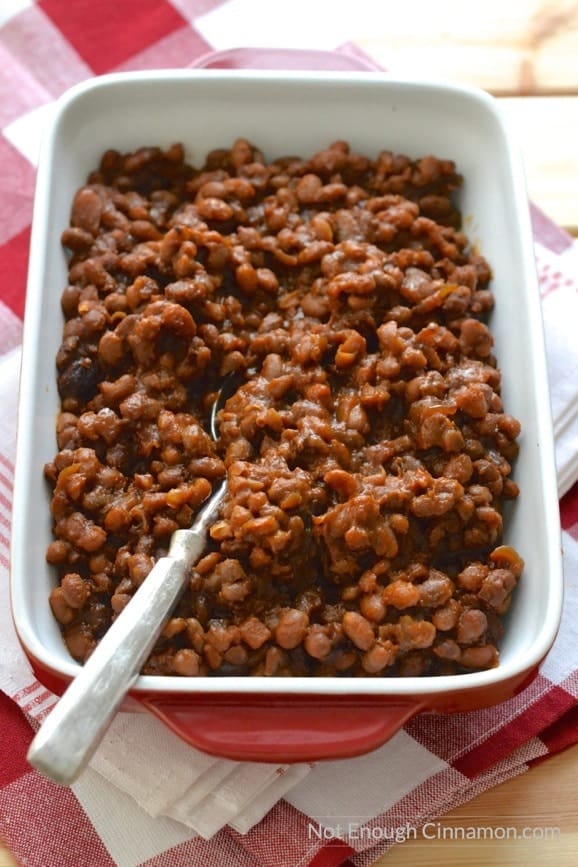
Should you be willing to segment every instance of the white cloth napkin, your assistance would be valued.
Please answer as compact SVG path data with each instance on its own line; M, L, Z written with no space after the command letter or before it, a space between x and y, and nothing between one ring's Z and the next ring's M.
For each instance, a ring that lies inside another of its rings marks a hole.
M242 763L214 758L188 746L150 715L121 713L117 716L91 763L92 768L124 792L132 796L145 811L154 817L165 816L180 822L207 840L228 823L243 834L263 818L280 797L308 774L310 765L279 766L268 763Z
M554 253L536 241L535 248L537 265L540 280L550 383L553 424L556 443L556 457L559 495L563 496L571 487L578 475L578 341L576 335L578 324L578 243L571 244L562 253ZM568 327L569 323L573 323L573 327Z

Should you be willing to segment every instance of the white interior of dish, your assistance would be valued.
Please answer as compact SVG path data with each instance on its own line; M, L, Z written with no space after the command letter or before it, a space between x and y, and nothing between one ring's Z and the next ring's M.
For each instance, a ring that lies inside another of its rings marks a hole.
M108 147L124 150L183 141L190 161L199 165L211 148L229 146L240 135L253 141L270 158L290 153L307 155L337 139L345 139L357 150L370 156L385 148L416 157L430 153L453 159L466 180L459 200L469 237L493 266L496 307L491 324L503 378L505 408L522 421L521 453L514 472L523 492L508 515L506 541L517 548L527 563L509 615L499 669L452 678L374 679L140 678L137 685L162 692L219 691L409 694L481 686L530 668L544 656L554 637L560 616L562 586L558 510L541 318L524 180L517 152L512 149L494 100L484 94L457 87L396 81L377 74L333 74L180 71L103 77L73 89L61 100L43 146L36 199L26 315L13 532L13 609L20 638L31 653L55 671L72 675L77 667L68 654L46 600L54 577L45 561L45 550L51 538L48 493L41 469L55 453L54 429L58 403L53 362L61 339L60 294L66 282L67 266L59 235L68 223L72 197Z

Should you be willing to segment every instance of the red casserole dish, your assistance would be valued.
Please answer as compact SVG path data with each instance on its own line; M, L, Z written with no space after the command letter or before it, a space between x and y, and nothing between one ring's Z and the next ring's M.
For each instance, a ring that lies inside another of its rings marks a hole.
M272 158L286 152L308 154L336 139L350 139L359 152L371 155L385 147L415 157L431 153L453 159L466 179L459 203L471 238L493 266L496 306L491 325L502 375L505 404L522 423L521 451L514 473L522 492L506 519L505 542L517 548L527 564L507 619L499 666L487 671L436 677L361 678L139 677L125 707L151 711L189 744L214 754L240 760L288 762L352 756L380 746L413 715L425 711L451 713L496 704L516 694L532 680L554 640L561 616L562 582L558 510L548 392L540 306L523 172L494 100L482 92L443 83L398 81L377 73L185 70L111 75L75 87L60 100L44 145L37 184L26 313L15 490L12 556L12 605L18 635L40 681L59 694L79 669L66 650L47 602L53 578L44 555L51 538L49 499L42 468L55 452L53 428L59 402L52 364L63 331L59 297L66 280L66 260L58 239L68 223L72 197L107 147L127 151L152 142L165 147L178 140L192 149L195 160L242 135L255 141Z

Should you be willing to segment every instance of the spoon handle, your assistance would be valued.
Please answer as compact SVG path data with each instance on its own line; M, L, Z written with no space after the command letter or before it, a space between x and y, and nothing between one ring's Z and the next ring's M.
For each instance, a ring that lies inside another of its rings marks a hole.
M32 742L27 757L29 763L43 774L58 783L68 785L78 776L94 752L127 692L134 683L160 632L187 580L190 567L199 559L206 545L206 531L203 526L200 532L194 528L175 531L172 537L169 556L159 559L132 599L115 620L46 720Z

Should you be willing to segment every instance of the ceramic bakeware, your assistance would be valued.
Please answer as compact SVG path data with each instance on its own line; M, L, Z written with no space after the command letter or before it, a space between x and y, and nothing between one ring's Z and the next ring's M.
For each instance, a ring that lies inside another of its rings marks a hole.
M380 745L411 717L421 711L452 712L492 705L513 696L530 682L554 640L561 615L562 585L559 517L541 313L524 176L518 152L512 146L495 101L483 92L449 84L396 80L381 73L182 70L111 75L93 79L70 90L56 103L40 157L34 215L25 324L12 542L12 605L17 632L39 680L60 693L79 668L69 655L47 602L54 576L44 557L52 535L48 491L42 465L54 456L58 400L54 363L62 332L60 296L67 279L67 260L59 238L68 223L73 195L108 147L122 150L184 142L189 160L199 165L211 148L229 146L240 135L257 144L269 159L288 153L307 155L337 139L346 139L355 150L371 156L386 148L415 157L431 154L453 159L466 180L458 198L468 236L492 265L496 304L490 324L503 377L503 398L508 411L522 421L523 432L514 474L522 493L506 514L505 541L519 551L527 564L507 618L499 666L492 670L453 676L410 678L194 678L141 676L131 692L125 707L150 710L188 742L208 752L237 759L293 761L355 755Z

